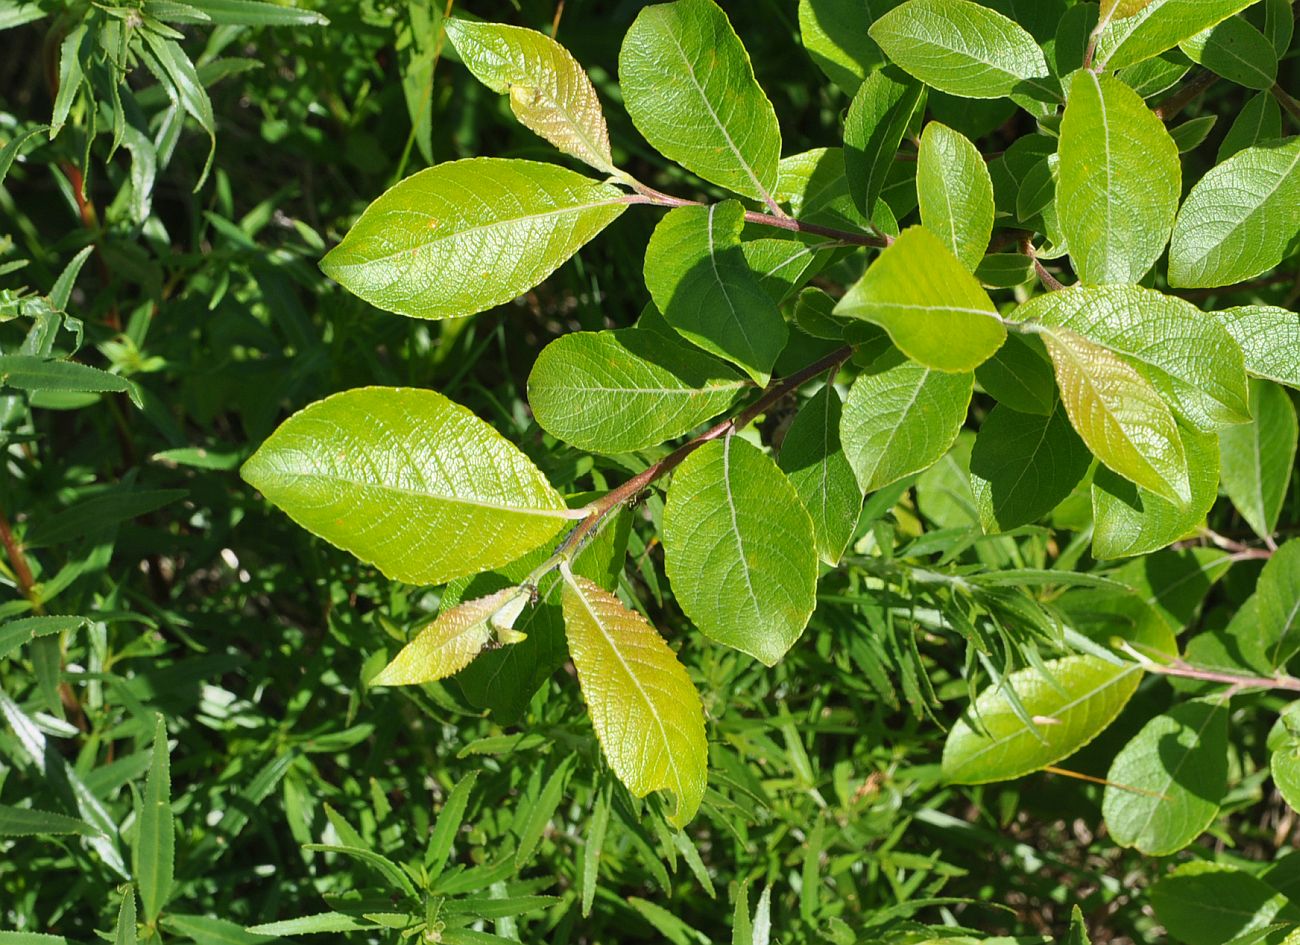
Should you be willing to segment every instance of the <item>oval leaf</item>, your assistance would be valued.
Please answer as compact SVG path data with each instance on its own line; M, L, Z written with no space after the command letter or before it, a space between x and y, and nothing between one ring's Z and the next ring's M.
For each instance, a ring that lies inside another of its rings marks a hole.
M736 200L703 207L683 207L672 210L657 225L645 252L645 282L659 311L670 325L694 344L743 368L758 384L765 384L789 334L784 318L747 263L740 241L744 210Z
M1194 185L1177 217L1170 245L1169 284L1178 287L1217 287L1252 278L1278 265L1300 227L1300 217L1295 208L1300 205L1300 136L1245 148L1208 172Z
M381 309L417 318L438 319L468 316L510 300L539 283L621 213L627 207L626 198L618 189L557 166L529 161L475 158L436 165L405 179L374 200L343 239L320 263L323 271L353 293Z
M1261 305L1246 305L1211 313L1224 325L1243 350L1247 371L1254 375L1300 389L1300 360L1295 354L1300 348L1300 314L1277 306Z
M818 553L823 560L831 564L838 562L854 532L862 505L863 496L840 441L841 397L832 384L827 384L799 409L782 442L779 463L812 519Z
M651 625L594 582L566 571L563 595L563 609L567 642L594 728L611 769L635 796L641 797L658 788L673 791L676 807L669 821L681 829L697 812L707 784L707 751L702 702L680 661Z
M705 444L690 455L674 473L663 517L662 537L668 577L682 610L705 635L773 666L801 635L815 606L817 558L813 523L788 479L770 458L743 439L731 435Z
M743 195L768 202L776 186L781 140L775 110L755 79L750 59L722 10L711 0L679 0L643 8L626 35L619 56L619 78L625 104L635 126L657 151L705 179Z
M650 330L633 328L613 331L570 333L550 343L539 356L528 378L528 398L536 419L546 431L580 449L603 453L616 453L647 448L684 434L727 408L749 383L723 364L703 353Z
M1282 388L1268 381L1253 379L1251 383L1251 422L1225 428L1219 432L1223 487L1234 505L1257 535L1268 539L1277 525L1295 464L1298 429L1296 410L1290 398Z
M849 391L841 424L841 438L848 459L863 491L869 493L929 467L947 452L959 434L973 391L973 374L946 374L907 360L859 376Z
M1181 850L1202 834L1218 814L1220 802L1227 790L1228 763L1227 706L1198 700L1173 706L1167 713L1152 718L1117 754L1110 767L1103 799L1103 818L1115 841L1123 847L1133 847L1150 856L1166 856Z
M1097 46L1096 63L1113 70L1131 65L1153 57L1202 32L1251 5L1256 0L1153 0L1130 16L1112 19L1102 33Z
M494 91L509 96L511 108L521 123L562 150L607 173L616 173L610 153L607 127L596 92L584 70L564 47L538 31L499 24L453 19L446 21L445 31L463 62L478 79Z
M991 237L994 215L993 185L984 158L968 138L938 122L929 122L922 134L917 166L917 189L922 224L939 238L968 270L973 272L983 258Z
M1009 18L971 0L909 0L875 21L868 33L894 63L929 86L954 95L969 98L999 98L1024 89L1038 89L1054 95L1047 78L1050 72L1040 47L1030 34Z
M1276 83L1278 68L1278 58L1271 42L1257 29L1240 16L1233 16L1179 44L1190 59L1231 81L1252 89L1268 90Z
M339 393L309 406L285 421L244 465L240 475L301 526L372 565L391 578L415 584L435 584L505 564L555 536L572 515L540 471L521 452L471 412L433 391L402 388L365 388Z
M1095 738L1117 715L1135 691L1142 673L1137 665L1119 665L1093 656L1075 655L1049 661L1043 665L1050 679L1034 666L1011 674L1002 682L1014 692L1024 710L1018 711L1009 695L996 685L985 690L950 732L943 752L942 767L945 778L954 783L980 783L1012 779L1036 771L1068 756Z
M843 159L848 188L858 212L871 216L884 186L887 176L893 167L900 143L923 92L923 86L896 68L890 67L871 73L857 90L845 118Z
M1083 283L1136 283L1160 257L1173 226L1180 193L1181 169L1177 147L1162 123L1131 88L1114 77L1080 69L1071 85L1069 99L1061 124L1056 205L1058 221L1076 271Z
M910 357L928 367L951 373L967 373L989 358L1004 343L1007 333L995 306L969 270L963 266L941 240L924 227L910 227L876 258L861 280L851 287L835 308L835 315L864 319L884 327L897 347Z

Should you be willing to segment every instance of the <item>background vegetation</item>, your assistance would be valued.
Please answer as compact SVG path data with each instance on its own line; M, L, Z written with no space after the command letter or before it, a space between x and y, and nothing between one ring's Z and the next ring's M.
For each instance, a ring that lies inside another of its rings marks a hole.
M1155 860L1106 842L1099 785L1050 772L991 787L948 787L938 777L943 738L969 695L967 649L942 617L964 611L960 594L915 570L928 565L1095 570L1078 510L988 541L971 522L960 451L913 483L876 495L856 537L897 555L906 595L881 598L866 565L848 565L820 585L820 606L804 638L775 669L692 636L663 579L661 555L639 515L631 522L629 583L688 666L710 716L711 780L701 817L683 834L666 826L658 800L634 801L605 770L570 672L560 672L534 695L494 692L475 676L415 691L367 690L365 682L439 605L434 591L394 584L301 530L242 483L235 470L289 412L332 392L374 383L432 388L469 407L529 453L562 492L602 489L628 470L545 439L528 412L522 386L538 350L563 332L632 325L646 301L641 258L656 215L627 214L534 292L477 318L426 324L381 313L335 286L315 266L373 197L419 166L477 154L553 160L553 152L451 58L439 35L444 0L331 0L308 12L211 3L214 22L198 22L184 3L0 3L0 144L0 171L21 150L0 187L0 344L4 356L69 353L115 380L24 383L26 362L8 362L0 415L8 462L0 480L2 617L88 615L0 634L0 942L91 942L108 935L231 945L314 928L346 934L338 920L274 925L330 911L375 918L392 931L352 933L357 940L628 942L768 941L845 943L961 934L1064 936L1076 904L1095 941L1159 941L1163 934L1144 890L1181 861L1238 865L1272 895L1296 891L1295 816L1268 780L1268 732L1285 700L1265 691L1233 700L1230 795L1208 836L1176 857ZM587 69L605 102L617 162L664 190L697 195L701 183L663 169L618 106L617 43L642 4L615 0L465 2L472 14L555 33ZM725 4L775 107L789 153L838 143L847 100L799 47L796 5L780 0ZM1227 550L1203 537L1114 574L1157 595L1196 633L1222 628L1253 590L1261 565L1250 530L1225 499L1207 522ZM1033 127L1009 102L971 103L933 94L930 112L995 152ZM1101 778L1118 749L1174 696L1168 681L1151 676L1115 726L1063 767ZM1225 81L1187 98L1178 120L1219 119L1186 164L1199 178L1251 93ZM1236 299L1294 306L1300 288L1294 257ZM1293 477L1276 534L1300 533L1300 494ZM1044 32L1072 4L1039 0ZM1279 80L1300 87L1294 45ZM769 433L790 419L779 409L762 420ZM33 808L62 815L38 821L14 812Z

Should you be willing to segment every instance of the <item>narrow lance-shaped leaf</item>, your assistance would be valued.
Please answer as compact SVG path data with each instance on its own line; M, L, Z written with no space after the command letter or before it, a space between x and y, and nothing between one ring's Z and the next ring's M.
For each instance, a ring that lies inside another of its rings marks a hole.
M606 124L595 89L583 69L564 47L541 32L507 25L452 19L445 24L446 34L469 70L493 91L509 96L511 108L520 122L562 150L607 173L616 173L611 157Z
M1103 800L1103 817L1116 843L1134 848L1150 856L1167 856L1191 844L1213 822L1228 785L1227 705L1197 700L1183 703L1149 720L1115 757L1109 769Z
M1154 57L1250 6L1256 0L1152 0L1130 16L1113 18L1100 36L1095 61L1098 65L1114 70Z
M657 151L703 178L753 199L769 200L775 187L782 140L774 108L755 79L749 57L723 11L711 0L679 0L643 7L624 39L619 57L619 78L625 104L634 124Z
M487 596L462 603L439 614L437 618L418 633L377 676L369 681L372 686L385 686L427 683L452 675L470 663L491 640L498 638L508 643L518 642L524 635L512 630L514 619L528 600L529 592L522 587L511 587Z
M756 447L733 435L709 442L692 453L674 473L664 510L662 536L667 574L682 609L704 635L774 665L801 635L814 609L817 572L814 525L793 487L775 463Z
M837 563L854 532L862 505L863 496L840 441L841 399L833 384L828 383L801 407L782 441L779 463L812 519L818 552L822 559L832 564Z
M156 919L169 898L174 874L175 842L174 836L175 828L170 803L171 790L167 734L163 718L158 716L156 723L151 765L146 781L143 802L140 810L134 852L134 872L139 885L141 903L145 919L151 923Z
M964 421L973 391L973 374L947 374L905 359L889 365L879 364L858 377L849 392L841 422L841 438L846 455L864 492L872 492L931 466L953 445Z
M561 336L541 351L528 378L528 399L538 423L548 432L580 449L603 453L616 453L647 448L681 435L726 409L749 383L730 368L701 351L648 329L635 328L595 333L577 332Z
M676 806L669 820L676 826L684 827L697 812L707 784L707 751L702 704L699 696L676 656L651 625L593 582L565 570L564 576L563 609L569 648L592 722L609 766L634 795L640 797L660 788L673 792Z
M1187 461L1175 419L1155 388L1132 366L1106 348L1066 328L1037 326L1054 364L1062 400L1073 426L1096 456L1118 474L1173 501L1187 503L1191 497Z
M657 225L645 252L645 281L655 303L667 322L692 343L741 367L756 383L765 384L789 334L784 318L747 264L740 242L744 210L736 200L703 207L683 207L672 210Z
M1061 126L1055 209L1075 269L1083 283L1136 283L1160 257L1174 223L1180 191L1181 169L1177 148L1163 124L1132 89L1115 77L1081 70L1075 74Z
M1294 211L1300 203L1300 136L1245 148L1205 174L1192 189L1179 212L1171 238L1169 262L1169 283L1178 287L1216 287L1249 279L1277 266L1300 227L1300 215Z
M1027 89L1052 96L1047 63L1037 42L1021 26L996 11L970 0L910 0L876 20L868 32L892 62L928 85L957 96L972 98L1000 98Z
M995 306L971 273L953 255L949 248L925 227L910 227L879 255L859 282L851 287L834 309L836 315L865 319L885 328L897 347L914 360L934 369L954 373L968 372L989 358L1003 343L1007 334Z
M1221 326L1187 301L1146 288L1133 286L1081 286L1036 297L1017 309L1015 316L1069 329L1121 356L1138 369L1187 423L1205 432L1227 425L1249 420L1247 381L1241 349Z
M284 422L243 467L240 475L303 527L376 567L389 577L415 584L435 584L505 564L554 537L573 514L531 461L473 413L433 391L402 388L362 388L337 394L311 405Z
M616 188L554 165L518 160L474 158L442 164L423 170L392 187L369 206L342 241L320 261L322 270L350 291L379 308L412 317L434 319L465 317L512 299L537 284L624 211L627 198Z
M973 272L983 258L991 237L994 214L993 186L984 158L966 137L938 122L931 122L924 128L917 160L917 188L921 220L926 229L936 234L965 267Z
M1296 411L1286 391L1270 382L1253 378L1251 382L1251 422L1225 428L1219 432L1222 461L1222 485L1233 504L1260 538L1269 537L1277 525L1295 464L1298 429Z
M1034 666L1011 674L1001 683L1015 693L1031 721L1027 722L1015 708L1008 694L998 686L988 687L950 731L943 753L942 768L947 780L957 783L979 783L1012 779L1055 763L1091 741L1116 717L1136 689L1142 672L1136 664L1122 665L1093 656L1075 655L1049 661L1043 666L1050 679Z

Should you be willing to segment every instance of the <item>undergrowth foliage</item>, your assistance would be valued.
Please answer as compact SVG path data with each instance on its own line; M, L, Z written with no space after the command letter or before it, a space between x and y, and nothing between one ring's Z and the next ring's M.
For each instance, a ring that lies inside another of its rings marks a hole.
M316 932L380 942L615 941L652 932L673 942L986 942L999 933L1081 942L1170 936L1189 945L1300 941L1295 857L1274 857L1299 801L1300 513L1295 491L1300 314L1300 104L1285 89L1297 12L1287 0L900 0L803 0L787 14L822 82L772 99L730 5L693 0L638 6L613 63L592 72L545 30L481 19L487 4L327 10L382 34L410 125L397 157L327 209L347 230L327 253L314 206L291 218L278 205L293 185L244 211L208 87L255 73L259 30L328 38L337 27L315 12L246 0L112 5L19 3L0 8L0 28L44 24L51 120L1 125L0 182L43 160L82 231L54 253L7 190L0 206L50 278L1 292L0 419L12 466L0 523L13 599L0 606L6 763L0 836L43 836L57 850L39 868L103 874L114 919L0 870L19 904L0 943L87 939L249 942ZM296 892L222 902L224 856L272 795L310 878ZM272 638L266 678L244 690L205 629L266 611L292 633ZM115 669L170 637L201 661L193 720L158 701L168 685ZM519 123L497 157L476 137L443 155L431 113L498 109ZM52 411L121 441L122 462L55 477L68 438ZM201 320L237 307L241 322L208 346L222 366L198 365L186 329L158 327L177 296ZM186 161L190 237L170 232L156 187L190 129L202 139ZM295 110L259 93L264 139L327 110L342 127L359 121L335 89ZM163 387L181 358L218 377L235 410ZM531 363L523 392L475 364L493 342ZM169 728L197 740L196 724L232 739L217 763L170 748ZM134 538L138 577L112 561L133 520L185 541ZM298 526L356 560L296 534L236 487L239 476ZM220 559L244 587L196 610ZM268 685L303 659L307 675L263 711ZM794 107L815 94L828 121L812 136ZM337 690L338 717L311 717L320 686ZM608 273L570 281L612 239ZM1241 827L1255 809L1277 819L1272 837ZM536 317L548 284L572 300ZM1064 825L1042 829L1026 843L1026 812ZM93 256L100 293L75 293ZM319 298L328 332L296 296ZM500 320L480 344L471 318ZM1050 892L1016 883L1047 870ZM982 886L990 848L1002 872Z

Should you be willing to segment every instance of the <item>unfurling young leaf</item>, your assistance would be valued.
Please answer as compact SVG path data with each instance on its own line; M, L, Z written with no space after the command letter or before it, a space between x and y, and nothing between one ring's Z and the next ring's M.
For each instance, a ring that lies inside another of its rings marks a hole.
M511 587L481 598L465 602L442 612L433 622L423 628L369 684L373 686L389 686L427 683L452 675L470 663L492 639L499 638L512 644L522 639L524 635L512 630L514 619L529 597L529 591L521 587Z
M768 201L776 188L781 139L774 108L755 79L749 57L722 10L711 0L679 0L643 8L624 38L619 57L619 80L627 110L638 130L660 153L705 179L748 197Z
M435 584L505 564L555 536L573 515L539 470L516 448L474 414L435 392L405 388L363 388L337 394L307 407L284 422L245 464L240 475L303 527L374 566L391 578L416 584Z
M505 25L454 19L445 23L446 34L469 70L493 91L509 96L511 108L520 122L559 148L607 174L617 173L611 158L607 128L596 92L584 70L563 46L538 31Z
M512 299L537 284L624 211L628 203L620 190L555 165L519 160L474 158L442 164L423 170L392 187L370 205L340 243L321 260L321 269L351 292L379 308L412 317L434 320L472 315Z
M675 808L669 820L676 826L684 827L697 812L707 784L707 750L702 703L682 664L652 626L595 583L564 569L563 610L569 648L594 728L609 766L635 796L641 797L653 790L666 789L675 795Z
M924 227L911 227L904 231L870 266L862 279L852 287L835 307L835 315L865 319L885 328L898 349L925 366L950 373L967 373L989 358L1004 342L1007 330L987 293L940 239Z
M766 454L739 437L727 436L700 446L675 471L664 510L662 536L667 574L682 609L704 635L774 666L801 635L815 607L817 565L814 525L789 480Z

